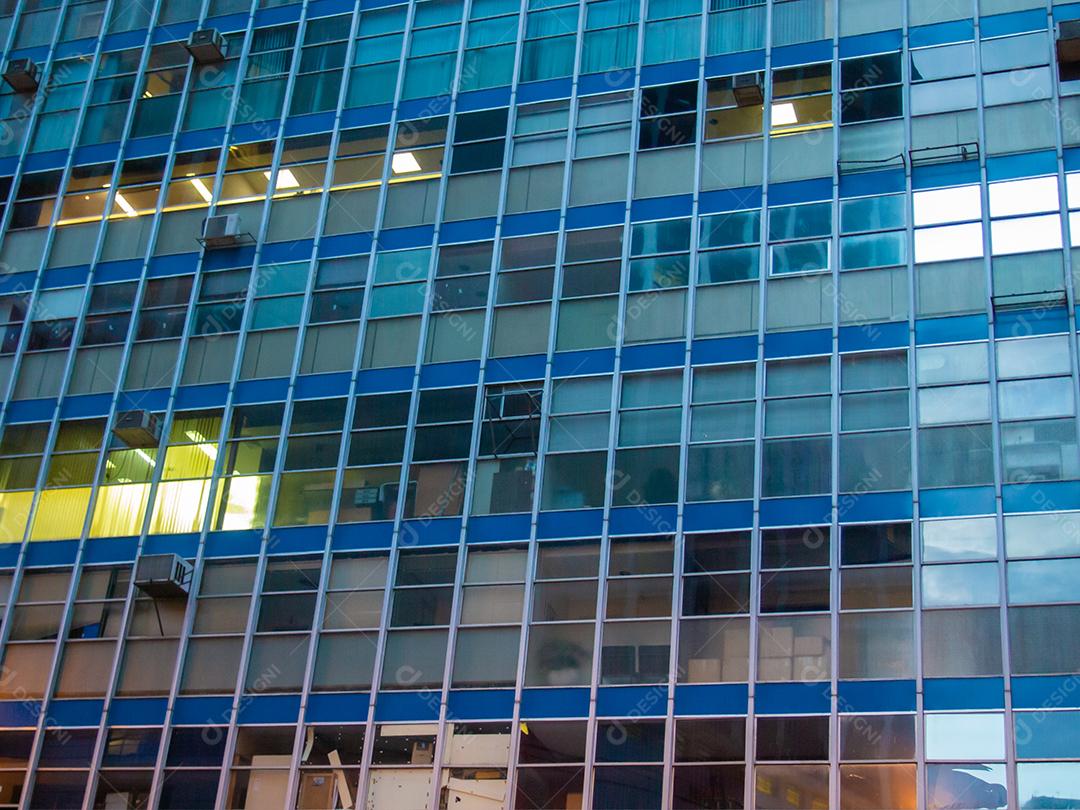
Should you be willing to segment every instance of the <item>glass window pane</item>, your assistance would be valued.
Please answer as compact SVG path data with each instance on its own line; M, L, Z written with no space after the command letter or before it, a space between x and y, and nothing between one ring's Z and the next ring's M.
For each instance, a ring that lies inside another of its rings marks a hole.
M928 607L936 607L997 604L999 595L998 566L992 562L972 564L938 565L925 567L922 571L923 604Z
M1003 760L1005 756L1005 738L1004 715L997 713L977 713L957 714L927 714L925 719L926 757L932 760Z

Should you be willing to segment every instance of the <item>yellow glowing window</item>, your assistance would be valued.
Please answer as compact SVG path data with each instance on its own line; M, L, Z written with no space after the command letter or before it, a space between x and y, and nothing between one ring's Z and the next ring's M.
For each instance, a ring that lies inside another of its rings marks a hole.
M90 537L117 537L137 535L141 532L142 525L150 492L150 485L146 483L134 483L104 486L98 490L90 532Z
M209 479L188 481L162 482L157 491L154 504L150 529L151 534L196 532L201 529L206 509L209 503L210 483Z
M258 528L265 526L270 491L271 475L257 475L255 476L239 476L222 479L214 524L215 528L221 530L232 530Z
M58 225L65 225L98 220L103 216L108 194L107 190L90 193L78 193L65 195L62 203Z
M77 488L45 490L41 494L30 535L30 540L49 540L76 539L81 536L89 503L91 489L87 486Z
M0 542L22 542L34 494L31 490L21 492L0 492Z

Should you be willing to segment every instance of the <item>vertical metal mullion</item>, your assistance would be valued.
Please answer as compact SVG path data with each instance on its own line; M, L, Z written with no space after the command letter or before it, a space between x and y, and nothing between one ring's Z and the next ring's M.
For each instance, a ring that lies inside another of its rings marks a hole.
M501 251L500 246L515 139L514 134L518 114L517 95L519 87L527 13L526 3L521 5L518 14L507 121L496 213L496 222L482 335L480 369L477 384L477 404L475 412L471 456L463 509L470 509L475 467L486 408L484 395L485 373L493 331L496 292ZM546 378L542 396L541 427L538 439L536 476L524 583L522 616L520 629L506 786L506 803L508 807L513 805L516 788L517 756L520 746L521 700L525 680L528 636L535 569L538 550L536 523L542 472L543 443L546 439L544 414L550 409L549 397L550 383ZM557 263L553 283L552 317L556 308L555 297L561 266ZM569 161L571 137L568 120L567 157Z
M94 750L84 803L88 806L93 804L101 761L104 754L109 709L114 700L126 651L127 634L133 616L136 588L132 577L122 614L114 656ZM132 313L122 351L119 372L109 413L106 418L105 432L96 467L83 530L84 543L91 528L96 501L102 486L101 477L108 454L110 442L110 431L116 417L116 405L137 327L135 313ZM112 203L118 191L122 161L118 159L116 170L117 180L111 184L107 197L105 212L95 248L94 263L98 261L107 236ZM137 73L139 80L145 75L150 53L154 46L152 34L160 8L156 6L152 9L147 41ZM137 94L129 108L121 141L121 149L131 136L131 131L138 100ZM180 663L186 626L182 624L176 639L176 662ZM91 272L80 324L84 324L92 290L93 274ZM64 379L69 382L79 348L74 345ZM136 564L146 542L146 532L139 535L135 554ZM143 296L147 282L144 267L139 279L136 295ZM159 198L164 201L167 185L163 175ZM151 502L148 498L144 526L149 518ZM180 114L178 109L174 132L179 125ZM189 84L185 82L185 94ZM166 745L162 738L160 746Z
M0 44L0 53L3 57L3 61L6 65L10 53L14 50L14 45L18 29L18 23L20 22L21 14L24 10L17 5L15 9L9 16L11 20L11 25L5 38ZM62 23L58 28L62 28Z
M196 555L196 573L181 639L166 714L165 730L170 729L186 657L189 638L196 607L195 584L200 581L205 558L206 537L213 518L218 479L224 462L224 453L219 453L208 483L206 512L203 516ZM257 4L255 0L249 8L242 51L237 64L237 76L213 186L213 198L206 208L208 217L216 213L224 172L227 164L229 140L236 122L237 104L250 51ZM204 276L205 250L199 254L186 323L168 399L165 423L162 432L166 444L175 414L176 400L191 339L194 335L195 312L197 307L199 282ZM221 447L227 435L228 418L243 350L242 341L238 338L226 400L222 407L222 419L217 438L217 446ZM231 724L227 736L219 780L217 800L219 806L223 800L223 788L228 785L238 700L234 691ZM249 647L251 627L257 614L258 594L253 592L250 606L245 641L237 678L238 688L243 683ZM159 800L163 782L163 769L168 751L168 741L163 738L150 797L155 801ZM184 107L178 116L173 142L170 146L170 157L175 160L176 139L183 125ZM244 311L249 311L257 275L253 271L248 287ZM156 502L160 472L156 470L151 484L150 505ZM261 552L257 560L256 581L260 582L265 563ZM152 509L148 507L143 530L146 534L151 526ZM190 79L185 92L190 103ZM163 183L163 201L167 191Z
M346 417L351 439L351 419L355 409L359 377L363 364L363 349L370 320L371 293L374 285L374 270L379 247L378 238L382 230L391 174L392 157L395 150L397 125L412 25L415 14L415 3L409 3L402 33L402 44L399 56L393 107L388 125L388 133L371 245L360 325L350 384ZM387 580L384 590L365 728L362 762L357 791L357 804L366 795L375 735L375 714L389 624L389 617L399 553L400 515L405 504L400 497L396 506L387 569ZM399 476L399 493L403 484L407 486L407 466L403 455L401 472ZM351 82L351 69L346 85Z
M184 368L192 338L197 336L194 330L200 283L205 273L205 250L197 256L191 295L169 390L162 427L162 442L166 449L176 410L178 390L182 384ZM228 154L227 145L235 120L236 107L234 103L230 110L222 141L223 145L215 174L213 199L206 207L208 216L213 215L217 206L216 198L219 193ZM207 495L207 512L203 517L196 557L197 565L203 556L206 531L212 520L214 499L216 490L216 474L224 460L223 454L218 454L209 481ZM240 361L242 346L238 339L226 400L222 406L222 422L217 439L218 446L224 441L227 429L227 417L234 391L234 381ZM151 478L147 509L144 519L141 535L149 534L152 524L153 510L162 476L162 467L156 466ZM242 53L238 60L237 81L241 81L249 53L254 14L252 9L248 16ZM183 113L178 113L166 169L170 176L175 165L175 150L183 123ZM148 257L152 256L163 218L159 212L148 248ZM245 299L245 314L250 308L255 274L253 272ZM160 199L162 203L166 200L171 179L163 177ZM145 277L152 258L148 258L143 271ZM185 91L190 102L190 81ZM183 660L178 658L178 674ZM236 91L234 99L240 94Z
M196 597L202 576L206 533L201 533L196 551L188 604L178 640L178 648L167 698L161 738L150 787L149 806L157 804L163 783L163 773L169 748L169 735L187 650L187 645L197 605ZM148 282L148 271L163 218L161 210L167 198L179 135L183 127L183 116L191 96L192 78L196 68L193 63L189 69L189 75L181 94L181 101L174 124L162 177L158 200L158 211L154 214L140 278L138 296L144 296ZM180 344L162 431L166 446L173 416L172 407L175 400L175 389L182 375L183 360L193 321L191 314L195 308L198 292L198 283L193 283L189 298L187 318L181 336L176 339ZM152 476L138 549L139 554L145 545L160 476L156 469ZM136 345L134 322L127 338L120 368L125 370ZM114 409L122 395L124 376L122 372L114 392ZM193 281L201 277L202 256L199 256L194 269ZM210 0L203 0L199 20L203 19ZM217 437L220 445L225 429L225 419Z
M284 453L277 453L267 500L268 510L261 532L256 578L259 589L253 591L234 691L231 723L227 736L216 800L216 807L223 809L232 779L232 760L235 749L241 709L244 703L248 669L254 644L256 622L262 599L262 588L273 538L272 529L272 508L279 490L281 473L284 463ZM296 74L290 70L277 121L279 125L270 171L267 191L262 204L262 213L253 256L244 314L239 332L229 388L223 408L222 426L217 446L222 447L228 435L228 424L243 363L244 351L252 316L253 302L258 290L259 261L268 229L275 184L285 140L282 122L286 119ZM237 105L244 82L244 67L249 58L259 4L257 0L249 12L246 46L238 71L239 89L231 111L232 121L226 133L226 146L236 121ZM223 472L224 453L219 453L211 481L201 540L210 529ZM291 381L286 398L284 417L279 434L279 447L284 445L294 403L292 397L295 390ZM302 7L292 52L294 66L301 51L306 22L307 5ZM228 155L226 147L219 164L215 200L223 185ZM299 349L300 333L297 328L297 345L294 349L294 366Z
M680 445L679 450L679 476L676 525L673 537L673 564L668 673L663 774L663 807L672 806L675 790L676 694L677 684L683 674L679 663L681 655L681 622L685 567L685 514L689 469L688 463L692 413L693 347L696 328L696 306L698 283L699 243L701 215L700 202L705 119L707 107L707 64L709 11L707 6L700 12L697 90L692 197L690 224L691 232L685 312L685 353L682 372Z
M420 317L418 345L414 361L413 385L410 404L410 422L407 430L405 451L403 455L403 484L399 490L406 493L415 445L421 387L421 373L426 353L427 337L434 301L434 279L437 263L442 223L450 179L450 171L456 127L456 113L468 18L471 8L471 0L462 0L462 11L451 90L446 107L447 125L444 149L444 172L440 179L430 254L428 258L427 284L425 303ZM432 765L430 810L438 810L441 780L441 762L446 753L445 749L449 684L453 666L457 623L460 615L460 604L465 568L467 522L469 513L467 496L463 501L462 517L459 535L451 611L447 633L442 683L440 687L435 752ZM407 498L398 498L399 527L405 519L404 512ZM410 29L409 46L415 32ZM467 476L465 485L468 491L470 480Z
M615 324L614 351L608 442L608 457L605 471L604 502L599 552L600 556L597 587L597 598L590 680L589 711L586 740L586 754L583 793L583 810L592 810L596 762L595 752L598 730L598 693L601 677L601 664L610 549L610 518L613 505L613 490L618 449L619 409L621 398L621 371L625 332L625 314L628 296L631 214L631 204L636 179L642 86L641 65L644 48L644 21L647 15L647 0L640 0L632 96L635 113L632 118L625 201L621 263L622 268Z
M300 698L300 705L294 747L294 756L286 792L289 802L297 794L301 772L301 742L306 732L306 714L310 699L317 653L322 634L322 624L325 613L330 571L333 559L332 548L335 524L338 513L344 472L343 467L347 459L355 397L347 397L341 442L334 470L335 480L338 484L333 490L328 514L326 538L322 556L321 572L314 611ZM360 16L359 7L355 7L351 15L338 100L335 109L322 190L320 194L319 211L315 224L309 275L290 384L290 393L300 372L307 329L310 322L310 309L316 283L319 262L318 255L323 226L329 206L336 150L340 141L341 114L348 88L348 74L354 55Z
M8 407L14 396L23 361L28 351L30 329L44 285L44 276L49 264L49 254L55 238L56 224L59 220L63 193L69 180L77 146L73 145L66 156L58 185L57 200L45 231L42 250L35 273L35 279L28 298L27 313L16 349L12 356L11 370L6 385L6 395L0 402L0 420L6 419ZM0 212L0 234L4 235L6 241L20 181L26 173L26 163L30 156L30 149L38 120L43 114L45 94L49 91L47 86L36 91L32 111L26 130L26 140L18 158L12 181L8 204ZM95 49L90 73L84 86L82 99L76 119L81 123L84 118L100 56L103 40L99 39ZM58 17L58 24L45 62L42 68L42 75L49 76L56 61L56 51L63 20L70 0L63 0ZM40 494L37 489L32 503L24 537L28 536ZM75 333L68 349L69 356L66 362L64 380L69 377L69 370L75 350ZM144 44L143 61L148 53L149 33ZM134 99L129 104L133 107Z
M759 268L755 368L756 374L754 431L753 514L750 535L750 602L748 620L748 692L746 716L744 807L753 807L755 802L756 702L760 624L761 532L761 510L764 446L765 373L765 335L767 327L767 303L770 250L768 234L769 190L769 171L771 151L772 70L772 53L773 3L765 4L765 56L763 69L763 119L761 185L762 195L759 228Z
M1064 147L1062 127L1058 126L1055 130L1055 153L1059 208L1062 218L1063 250L1063 279L1066 301L1068 342L1070 357L1070 371L1073 392L1077 391L1080 361L1076 338L1078 324L1076 314L1076 264L1073 260L1072 240L1080 238L1080 234L1074 234L1070 220L1066 178L1067 173L1064 163ZM1061 109L1060 85L1058 81L1051 81L1051 97L1043 103L1051 105L1055 112ZM1047 0L1048 29L1052 33L1055 29L1052 0ZM1049 46L1051 53L1050 59L1052 76L1056 59L1052 37ZM1079 444L1080 442L1080 419L1073 418Z
M20 810L28 810L30 803L45 736L48 731L49 712L48 708L52 700L58 678L62 652L70 626L73 605L77 594L81 570L81 558L77 557L71 568L71 577L64 603L59 630L55 643L48 678L44 689L36 724L31 752L26 765L24 785L24 790L19 803Z
M119 159L120 149L129 139L139 96L134 93L125 118L112 182L106 193L106 202L90 261L90 271L86 279L82 305L72 332L72 341L61 379L58 401L62 402L66 399L79 355L79 345L89 312L97 267L112 217L110 213L117 193L123 162ZM96 500L100 487L98 479L108 453L110 428L115 417L115 408L111 407L106 417L105 431L96 466L80 538L84 543L91 528ZM145 75L153 43L149 32L153 30L153 19L157 12L155 8L136 74L136 84ZM85 118L93 80L93 72L85 89L79 117L79 131ZM70 179L76 150L73 146L62 183L62 189L66 193L66 184ZM55 235L64 193L58 195L53 223L50 227L50 236ZM95 72L100 62L103 40L99 39L91 71ZM134 312L128 326L129 335L135 331ZM43 273L48 269L48 255L43 258ZM108 6L113 9L114 0ZM51 238L48 247L52 246Z
M54 647L35 729L33 747L27 765L21 807L29 805L48 722L48 708L54 699L61 666L63 649L70 625L73 605L83 564L85 540L80 538L72 565L72 572L58 634ZM32 501L16 566L21 570L25 569L27 552L34 521L46 483L48 469L61 421L61 410L58 405L50 420L51 424L42 454ZM35 305L40 293L48 261L47 254L61 209L58 204L53 210L52 219L26 318L20 339L20 357L26 350ZM58 15L58 22L47 65L51 66L68 0L64 0ZM68 154L61 178L61 186L66 185L74 157L74 149ZM12 375L9 381L9 391L13 392L17 378L18 364L13 364ZM91 75L84 90L83 98L87 99L92 79ZM39 107L35 107L35 117L27 131L31 136ZM29 136L20 163L24 162L31 140ZM68 364L72 362L75 349L74 344L69 349ZM89 298L89 282L84 299L84 307ZM93 774L87 772L88 786ZM9 631L4 628L4 643ZM86 114L80 108L80 116Z
M277 123L279 136L276 141L270 168L267 192L263 200L259 231L256 237L244 315L238 335L236 355L227 397L223 412L222 434L219 440L220 447L227 438L228 421L235 398L235 390L241 379L244 354L251 325L253 303L258 293L260 260L268 231L276 183L285 142L284 128L297 73L290 71ZM260 557L268 554L273 543L272 512L280 486L285 454L278 452L270 477L270 488L267 496L268 510L262 529ZM302 326L305 322L305 315L301 315L301 322L296 328L296 344L293 351L293 362L286 395L284 418L279 430L278 447L286 447L291 416L295 403L295 376L302 350ZM210 492L210 503L205 520L211 520L220 486L225 473L220 464L216 464ZM298 63L307 23L305 4L297 24L297 33L292 52L294 65ZM309 299L312 282L311 257L309 261L309 276L304 295L305 310ZM250 651L250 638L241 661L246 665ZM251 11L250 25L253 37L256 8ZM245 673L241 670L238 687L241 691ZM244 78L242 74L238 77L242 88ZM219 183L223 183L223 173Z
M31 527L30 517L24 527L23 538L13 569L13 577L10 591L11 595L0 615L3 620L0 624L0 648L5 648L10 634L10 619L15 601L14 597L20 587L26 564L26 553L28 549L26 538ZM93 79L93 74L100 56L101 44L100 39L95 49L91 71L83 91L83 104L80 110L80 121L85 114L85 102L88 97ZM12 372L8 382L8 395L0 405L0 419L4 416L17 379L18 368L14 362L18 355L18 347L13 358ZM29 332L29 326L32 321L33 306L29 306L20 337L19 346L25 353ZM30 293L35 299L39 292L42 271L39 267L37 280ZM43 449L38 481L43 481L42 475L46 466L47 455ZM10 215L6 210L4 215L0 217L0 233L4 232ZM62 8L58 18L57 38L62 27L66 8ZM15 197L17 184L13 176L13 185L9 195L12 203ZM35 486L34 500L40 496L40 486ZM14 37L17 27L13 22L10 37ZM74 150L68 156L67 164L72 163ZM59 204L54 213L54 219L59 215ZM42 264L48 263L43 252ZM23 151L30 145L29 137ZM55 41L50 56L55 50ZM10 204L4 207L10 210ZM58 654L59 647L54 655Z
M581 39L579 34L575 54L567 134L559 228L556 234L556 267L553 280L545 370L542 388L541 406L530 518L530 535L534 537L540 498L547 415L557 316L554 292L561 274L562 236L565 231L565 213L569 192L569 179L573 150L573 121L576 104L577 67L580 63ZM470 508L476 477L474 473L466 477L461 537L459 545L458 577L449 633L440 718L438 751L445 743L445 726L448 719L448 698L452 674L461 601L463 597L463 577L468 549L467 536ZM485 310L485 330L477 386L477 403L474 413L471 464L478 464L479 449L486 411L486 399L483 394L488 363L500 361L491 357L490 343L496 309L495 300L499 274L498 263L502 249L493 249L493 261ZM516 119L516 95L518 86L522 48L516 48L504 150L495 246L500 246L506 191L509 178L513 139L513 123ZM517 740L516 721L520 715L520 692L524 664L525 626L524 620L520 628L510 749L507 772L507 796L511 796ZM523 40L528 11L519 11L516 43ZM461 31L461 52L464 53L467 19ZM440 766L435 762L435 785L439 786ZM578 28L580 33L583 11L579 3ZM437 810L435 803L438 793L434 790L431 810ZM466 3L465 16L471 11L471 0ZM535 543L530 543L530 561ZM451 102L456 104L456 92ZM463 59L459 58L458 71Z
M987 293L986 311L988 320L987 346L991 431L991 449L993 453L996 553L999 595L997 606L1000 634L1000 650L1004 688L1003 720L1004 728L1006 782L1010 810L1017 808L1014 728L1012 724L1012 681L1009 657L1009 630L1003 507L1003 466L996 351L996 329L997 321L994 302L993 252L991 242L991 218L989 202L987 156L984 150L980 150L980 192L983 259L986 277ZM979 143L986 144L985 98L983 88L981 13L976 2L974 10L974 48Z
M832 126L829 130L832 136L832 184L830 200L832 227L829 240L830 262L830 281L833 291L830 357L830 511L827 517L830 524L829 562L830 648L829 677L829 802L832 807L841 807L839 715L843 708L839 698L840 664L839 648L841 641L840 606L841 583L840 574L840 522L845 515L840 505L840 421L841 359L839 335L843 297L841 286L840 245L840 203L839 148L842 119L839 37L840 26L839 3L833 5L831 22L833 29L830 58L832 90Z
M241 380L245 352L252 322L254 301L258 293L260 261L268 231L275 188L285 141L284 128L297 73L290 71L286 80L286 88L277 120L277 134L269 171L268 187L263 200L259 229L256 235L249 285L241 325L238 332L235 358L223 413L223 432L234 401L236 386ZM270 478L270 486L267 496L268 511L261 532L262 555L268 553L272 535L272 510L279 492L285 454L278 452ZM295 394L295 373L289 379L285 405L285 417L279 431L278 447L286 444ZM307 6L303 5L292 50L292 65L298 64L305 32ZM214 477L210 486L210 498L207 517L211 518L221 481L221 473ZM217 193L219 196L227 169L228 147L227 141L217 183ZM297 366L302 348L302 335L298 324L296 328L296 343L294 347L293 372ZM248 57L255 29L255 19L258 9L257 5L251 9L249 18ZM238 100L243 87L244 78L242 70L238 78L240 89L237 95ZM308 288L312 285L309 277ZM246 663L246 655L241 660Z
M245 628L236 685L232 699L218 784L215 806L219 810L225 810L226 795L231 782L232 765L239 725L239 714L242 707L244 686L246 681L246 672L250 659L255 627L261 604L263 587L267 565L266 544L264 543L257 558L255 575Z
M573 153L575 112L577 108L577 77L582 46L580 33L583 15L583 4L578 2L578 34L572 71L559 219L556 234L556 252L541 399L530 516L530 533L523 590L523 606L519 634L506 785L506 806L512 805L516 782L516 759L520 744L521 697L524 683L534 566L537 555L536 531L542 490L544 451L548 430L547 417L549 413L552 385L552 362L557 325L557 293L562 275L563 239ZM479 464L479 451L486 411L485 387L488 364L499 364L502 358L492 357L491 343L497 309L495 303L501 254L502 228L514 146L514 131L518 110L517 99L528 12L524 3L518 14L518 26L503 160L492 267L490 271L478 383L471 456L472 474L466 477L465 510L469 511L475 486L475 466ZM454 613L446 681L449 685L458 616ZM467 516L464 523L462 554L467 553Z
M34 91L26 128L26 140L16 157L16 166L12 173L12 183L8 196L7 204L0 211L0 234L6 236L12 213L13 203L16 198L19 182L26 171L26 161L30 154L30 148L37 121L43 109L44 94L48 90L47 85ZM56 53L66 12L71 0L61 0L57 18L57 24L50 44L46 46L36 46L47 48L47 53L44 62L40 64L41 76L51 76L52 65L57 61ZM8 37L8 51L4 53L4 66L13 47L23 15L28 13L23 2L12 16L12 24ZM87 99L94 75L90 75L84 88L83 100ZM101 49L100 37L94 53ZM54 220L58 214L59 206L53 213ZM70 153L64 165L70 164ZM79 114L83 114L84 103L80 108ZM42 262L47 254L43 249ZM6 399L1 405L6 406ZM46 235L47 244L50 237Z
M917 810L924 810L927 806L923 724L924 692L922 630L922 595L921 591L922 543L919 455L917 360L916 326L919 301L914 256L913 173L910 158L912 148L910 11L906 2L901 5L902 39L900 49L902 60L902 94L905 114L903 122L905 186L904 192L906 262L908 303L907 322L908 332L905 350L907 365L909 460L911 475L912 515L911 522L913 655L915 690L915 709L913 715Z

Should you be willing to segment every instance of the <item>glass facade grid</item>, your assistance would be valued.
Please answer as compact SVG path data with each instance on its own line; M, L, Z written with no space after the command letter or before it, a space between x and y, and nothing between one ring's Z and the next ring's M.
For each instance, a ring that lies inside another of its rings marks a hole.
M421 806L682 807L1051 807L1074 800L1080 762L1066 693L1077 670L1072 487L1078 474L1071 220L1073 81L1046 32L1070 13L1060 3L786 2L687 4L597 2L547 7L435 0L381 8L209 0L200 11L116 1L0 5L6 57L33 58L44 80L37 97L1 92L4 261L0 531L7 544L2 698L11 706L0 806L377 807L408 794ZM188 598L152 597L131 582L134 559L163 551L194 561ZM196 24L226 33L225 61L198 67L176 43ZM198 243L203 218L235 214L241 237L233 248Z

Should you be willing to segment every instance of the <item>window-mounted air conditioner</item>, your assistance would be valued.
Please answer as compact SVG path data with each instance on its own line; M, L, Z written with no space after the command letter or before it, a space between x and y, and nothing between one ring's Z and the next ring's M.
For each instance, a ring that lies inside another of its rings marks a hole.
M239 241L240 235L238 214L227 214L208 217L204 220L201 241L207 247L222 247L235 245Z
M40 70L38 66L33 60L25 58L18 58L9 61L3 75L5 82L17 92L24 93L34 92L38 89L40 82L39 76Z
M212 64L224 60L226 47L224 37L215 29L199 29L191 33L184 46L197 64Z
M182 597L188 595L192 574L192 566L185 560L174 554L154 554L141 556L137 561L135 573L135 584L142 592L154 598Z
M160 426L157 418L153 413L143 410L132 410L119 413L111 431L130 448L157 448L160 437Z
M740 107L761 106L764 102L763 90L758 73L735 75L732 89L736 104Z

